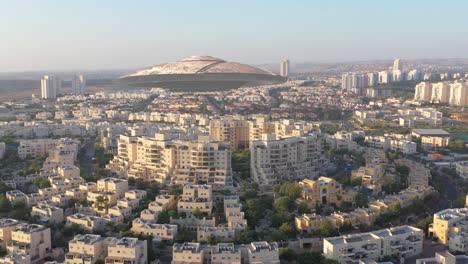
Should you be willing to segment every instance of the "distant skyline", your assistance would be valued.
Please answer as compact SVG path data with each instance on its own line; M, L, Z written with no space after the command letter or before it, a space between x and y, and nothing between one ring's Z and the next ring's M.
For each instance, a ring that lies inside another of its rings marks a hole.
M0 0L0 72L24 71L63 70L133 69L176 60L192 55L210 55L227 60L252 64L275 63L287 58L293 63L304 62L338 62L402 58L402 60L424 58L468 58L468 1L403 0L383 1L359 0L351 1L343 0L311 1L297 0L280 1L252 0L224 1L214 0L187 1L137 0L132 1L116 0L84 0L76 1L44 0L14 1Z

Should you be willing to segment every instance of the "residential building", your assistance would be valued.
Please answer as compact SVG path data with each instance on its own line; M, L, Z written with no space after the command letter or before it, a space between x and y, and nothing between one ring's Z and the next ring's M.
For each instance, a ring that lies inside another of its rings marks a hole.
M41 222L56 224L62 223L65 219L64 218L64 210L61 208L43 203L41 203L32 207L31 216L37 216Z
M29 255L32 263L40 263L44 261L46 257L50 255L52 249L51 244L51 235L50 228L41 225L33 224L22 223L22 224L17 225L15 229L11 231L11 241L7 245L7 251L11 253L17 253L25 255Z
M173 246L172 259L172 264L184 264L188 263L195 264L203 264L205 259L205 251L200 243L185 242L182 244L175 243Z
M253 180L262 185L272 185L286 181L301 180L308 178L318 177L321 171L327 167L328 160L324 154L324 139L319 133L311 133L303 136L296 136L284 138L278 138L274 135L270 134L264 135L262 140L253 141L250 146L251 154L251 172Z
M357 263L361 260L378 260L385 256L397 256L401 258L406 258L418 255L422 253L423 239L423 230L409 226L401 226L367 233L354 234L337 237L325 238L323 246L323 255L327 258L335 260L341 263Z
M69 241L69 251L65 257L65 264L79 264L86 263L93 264L100 260L104 260L107 255L107 247L109 243L116 239L114 238L104 238L99 235L91 234L77 234L73 239Z
M73 93L76 95L84 95L86 90L86 81L84 76L82 75L75 75L72 80L71 82L72 88Z
M468 238L468 208L455 208L451 209L446 209L434 214L433 220L433 224L429 228L429 233L436 237L441 244L448 246L453 238L460 236Z
M251 242L247 247L248 257L249 263L265 263L278 264L280 263L279 256L279 248L276 242L270 243L263 241L259 242Z
M417 84L415 88L415 93L414 100L418 101L422 101L427 102L431 100L432 96L432 84L427 82L422 82L418 84Z
M288 77L289 76L290 66L290 61L287 59L283 60L282 59L280 66L280 75L284 77Z
M58 94L60 93L61 87L61 80L56 77L52 75L45 75L41 80L41 99L56 99Z
M245 120L238 120L230 118L225 118L221 119L214 119L210 120L209 133L211 141L228 142L230 143L232 151L247 149L249 146L249 122Z
M102 218L100 217L95 216L77 213L66 217L66 225L69 226L73 225L77 225L88 231L96 231L102 230L105 228L106 224Z
M159 238L163 240L172 240L176 237L178 228L177 225L163 224L159 224L154 220L146 220L139 218L135 218L132 222L132 226L131 230L134 234L149 235L153 236L155 238Z
M427 258L419 259L416 260L416 264L461 264L468 263L468 256L466 255L455 255L451 253L448 251L440 251L442 252L437 252L435 253L435 257L431 258Z
M411 135L421 139L422 146L425 148L443 148L447 147L450 141L450 134L444 130L442 129L413 129Z
M146 240L140 240L136 238L122 237L124 238L117 239L110 242L108 246L108 255L105 260L105 264L124 264L128 263L137 264L148 264L147 259L147 249L148 245Z
M453 106L468 106L468 87L467 83L456 82L451 84L450 85L450 91L449 104Z

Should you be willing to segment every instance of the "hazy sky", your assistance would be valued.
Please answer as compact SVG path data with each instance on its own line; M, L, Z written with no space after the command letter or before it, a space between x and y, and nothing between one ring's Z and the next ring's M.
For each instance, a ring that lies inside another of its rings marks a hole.
M191 55L210 55L229 60L255 64L278 61L287 57L293 62L329 62L375 59L405 58L441 58L468 57L468 1L462 0L394 0L390 1L380 0L214 0L121 0L0 0L0 71L139 68L159 63L176 60Z

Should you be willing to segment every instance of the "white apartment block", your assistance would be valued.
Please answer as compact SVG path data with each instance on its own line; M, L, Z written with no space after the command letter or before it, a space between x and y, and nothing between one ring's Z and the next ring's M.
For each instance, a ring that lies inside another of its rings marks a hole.
M415 88L415 93L414 100L421 101L430 101L432 97L432 84L427 82L424 82L417 84Z
M467 83L464 83L456 82L451 84L450 85L450 91L449 104L455 106L468 106L468 87Z
M432 85L432 93L430 102L435 103L449 103L450 89L450 87L448 83L444 82L440 82Z
M301 180L307 178L311 178L319 176L320 172L327 166L327 159L324 153L324 146L325 140L320 134L312 133L305 136L298 137L278 138L273 134L264 135L263 139L251 142L250 148L251 152L251 173L254 180L261 185L272 185L286 181Z
M414 100L424 102L441 103L447 103L452 106L468 106L468 86L466 81L457 81L450 83L444 82L433 84L426 82L419 83L415 88L415 95Z
M422 253L423 239L423 230L409 226L401 226L367 233L347 235L338 237L325 238L323 246L323 255L327 258L335 260L341 263L357 263L361 260L378 260L385 256L397 256L402 258L406 258L418 255Z
M122 237L124 238L117 239L111 242L108 246L108 255L105 260L105 264L124 264L128 263L137 264L148 264L147 259L147 249L148 245L146 240L140 240L136 238Z

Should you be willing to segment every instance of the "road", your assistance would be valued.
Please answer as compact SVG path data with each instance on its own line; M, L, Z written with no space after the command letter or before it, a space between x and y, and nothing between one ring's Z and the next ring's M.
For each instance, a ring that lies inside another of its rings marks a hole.
M95 157L95 138L93 137L85 139L84 146L85 150L85 154L81 161L80 162L82 166L87 174L92 175L93 172L94 162L93 158Z
M438 209L441 210L452 207L453 200L454 201L458 199L458 193L452 178L451 176L444 173L440 168L438 169L437 170L437 176L440 181L442 185L442 192L440 193L440 197L438 205Z

